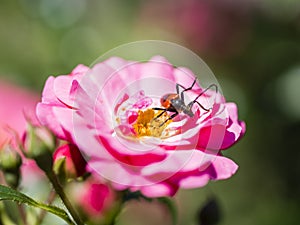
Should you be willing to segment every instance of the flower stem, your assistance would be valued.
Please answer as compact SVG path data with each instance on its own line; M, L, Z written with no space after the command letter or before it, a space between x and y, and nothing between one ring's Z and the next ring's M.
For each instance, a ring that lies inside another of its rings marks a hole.
M52 184L56 192L60 197L66 207L73 218L77 225L84 225L84 224L76 211L73 207L71 203L67 197L57 177L53 171L52 170L46 173L48 178Z
M121 203L117 203L117 204L113 210L113 212L112 212L106 216L106 221L105 219L104 225L115 225L117 218L119 215L122 209L122 205L124 204Z

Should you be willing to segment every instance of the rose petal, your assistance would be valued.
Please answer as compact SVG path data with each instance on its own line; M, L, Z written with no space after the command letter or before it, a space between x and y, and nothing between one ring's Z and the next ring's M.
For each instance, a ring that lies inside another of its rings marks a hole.
M42 103L38 103L36 108L36 112L37 116L38 117L41 124L48 127L57 137L66 140L68 140L70 134L69 133L69 132L61 127L61 123L58 121L56 116L53 111L56 108L64 109L64 108ZM69 121L69 120L70 119L66 120Z
M156 198L166 196L174 196L178 189L178 186L173 185L173 186L165 182L163 183L158 183L151 185L147 186L143 186L141 189L141 193L146 196L150 198Z

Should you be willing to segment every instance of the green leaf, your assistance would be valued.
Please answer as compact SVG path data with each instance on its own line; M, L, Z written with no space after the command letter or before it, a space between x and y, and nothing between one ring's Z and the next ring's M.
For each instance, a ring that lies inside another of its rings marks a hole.
M66 221L69 225L74 225L74 224L66 212L62 209L57 207L44 204L36 201L22 193L8 187L1 185L0 186L0 201L3 200L7 200L14 201L20 203L26 204L30 206L35 207L42 209L59 217Z
M158 201L163 204L167 207L171 215L172 221L174 225L177 225L178 221L178 218L177 209L173 201L169 198L165 197L160 197L162 198L158 198Z

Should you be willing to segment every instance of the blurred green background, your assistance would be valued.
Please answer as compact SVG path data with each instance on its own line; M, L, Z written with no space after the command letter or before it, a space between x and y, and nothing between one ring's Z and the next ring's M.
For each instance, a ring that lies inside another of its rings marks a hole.
M299 224L300 216L300 68L300 0L242 0L238 1L222 0L152 0L148 1L136 0L100 0L0 0L0 79L5 79L40 92L46 79L50 75L68 74L78 63L90 65L97 57L120 44L143 39L155 39L171 41L187 47L198 54L212 69L219 81L227 100L238 103L240 119L245 120L247 124L246 137L225 153L240 165L238 173L230 180L211 183L203 189L180 191L176 197L180 215L180 224L196 224L196 213L212 194L216 197L221 208L222 217L220 223L224 225L268 225L279 224L290 225ZM159 205L146 203L132 203L122 215L119 224L166 224L170 219Z

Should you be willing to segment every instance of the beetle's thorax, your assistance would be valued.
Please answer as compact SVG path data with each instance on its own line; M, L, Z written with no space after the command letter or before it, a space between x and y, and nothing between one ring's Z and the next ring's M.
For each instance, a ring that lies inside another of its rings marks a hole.
M191 109L190 107L189 109L189 107L185 105L184 101L180 98L179 97L171 100L172 105L177 111L179 113L183 112L184 113L191 117L195 116L194 115L194 114Z

